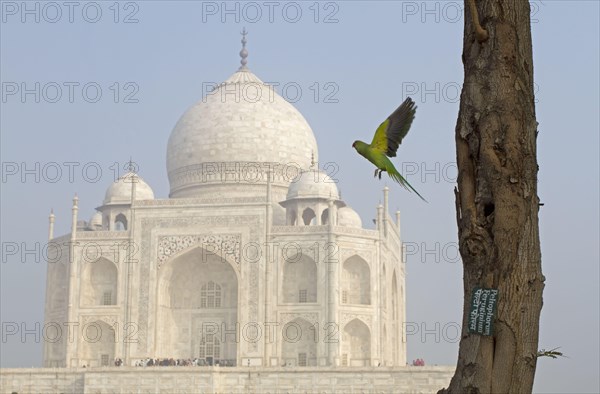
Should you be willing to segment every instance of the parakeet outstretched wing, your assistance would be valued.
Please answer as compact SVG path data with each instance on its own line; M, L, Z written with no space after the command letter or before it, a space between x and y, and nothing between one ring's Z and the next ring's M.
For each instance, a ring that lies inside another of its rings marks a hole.
M390 157L395 157L399 145L408 132L415 117L416 107L412 99L408 97L377 129L370 145L373 148Z

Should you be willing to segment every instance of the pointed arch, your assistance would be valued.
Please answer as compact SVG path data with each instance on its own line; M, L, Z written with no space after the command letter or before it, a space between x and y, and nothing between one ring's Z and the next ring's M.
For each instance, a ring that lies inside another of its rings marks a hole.
M317 343L316 330L315 326L310 323L306 320L302 318L297 318L285 324L282 330L282 351L281 357L283 365L290 366L317 366Z
M126 231L128 228L128 222L127 217L122 213L118 213L120 214L116 215L114 223L114 227L116 231Z
M305 208L302 214L302 218L304 225L314 225L315 221L316 215L313 209L309 208Z
M346 363L347 366L371 366L371 335L369 327L361 320L356 318L345 324L342 335L342 364Z
M220 335L227 330L234 330L238 322L239 284L239 273L231 261L197 245L173 256L160 268L156 295L157 312L156 353L175 358L199 358L203 363L213 365L217 363L235 365L237 361L237 335Z
M311 258L304 254L298 259L294 258L284 259L283 271L281 288L283 303L316 303L318 300L318 271L316 262Z
M110 366L114 365L116 341L115 340L115 330L109 324L102 320L98 320L84 324L81 328L80 350L79 357L86 365L94 367L101 366Z
M329 208L325 208L321 214L321 225L325 225L329 224L330 218L329 212Z
M81 278L81 296L80 301L82 306L96 306L101 305L105 306L117 304L118 278L118 272L117 265L113 262L104 257L101 257L92 262L85 262Z
M371 278L369 264L361 257L357 255L353 255L344 261L342 273L342 303L369 305L371 304Z

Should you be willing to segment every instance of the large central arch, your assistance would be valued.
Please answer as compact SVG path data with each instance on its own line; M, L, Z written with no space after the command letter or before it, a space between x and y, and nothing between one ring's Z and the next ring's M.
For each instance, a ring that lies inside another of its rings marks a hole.
M168 357L185 359L197 358L209 365L220 364L236 365L237 358L238 306L238 274L229 261L200 247L196 247L173 258L162 267L158 280L157 303L157 313L156 358Z
M371 366L371 336L369 328L366 324L359 319L355 318L345 325L342 335L342 365L353 366Z

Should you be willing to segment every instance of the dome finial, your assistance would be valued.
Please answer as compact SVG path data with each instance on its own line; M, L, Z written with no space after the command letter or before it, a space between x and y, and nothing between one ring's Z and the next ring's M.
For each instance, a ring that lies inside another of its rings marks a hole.
M132 161L132 157L130 155L130 159L128 163L128 171L131 173L137 173L135 163Z
M239 70L243 70L247 69L246 65L247 65L248 50L246 49L246 45L247 41L246 38L247 32L245 28L245 26L241 32L242 36L242 40L241 41L242 45L242 49L240 52L241 62L240 60L241 66Z

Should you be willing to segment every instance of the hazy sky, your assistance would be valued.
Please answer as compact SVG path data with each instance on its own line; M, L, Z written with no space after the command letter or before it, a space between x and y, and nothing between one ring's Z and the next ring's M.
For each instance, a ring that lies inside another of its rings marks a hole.
M57 236L69 232L71 200L76 191L80 199L80 219L88 220L100 204L117 168L133 157L143 178L153 187L157 198L166 198L169 190L165 164L166 145L170 132L181 114L204 95L206 85L223 81L239 67L240 31L245 26L248 31L249 67L261 80L280 84L277 90L300 110L313 129L319 145L320 165L335 162L343 199L360 213L364 224L370 224L385 184L391 186L390 209L402 211L402 236L407 245L407 322L419 331L408 336L408 361L421 357L429 364L456 364L458 341L455 329L462 317L462 266L456 255L457 234L453 190L456 176L454 134L462 79L463 2L348 1L280 3L227 3L228 13L221 2L157 1L78 3L72 5L3 1L1 35L2 246L0 315L2 323L16 322L30 329L43 322L46 266L34 253L23 256L5 253L10 245L31 249L46 242L49 210L55 208ZM547 1L531 3L537 107L539 179L541 243L546 286L541 322L540 349L559 347L569 358L539 359L535 387L536 392L599 392L599 344L599 1ZM356 139L369 140L376 127L409 94L418 104L416 119L394 162L416 189L430 201L426 204L394 183L373 179L371 165L357 156L350 144ZM41 344L30 334L22 342L18 335L1 339L0 365L4 367L41 366ZM70 180L68 162L78 163Z

